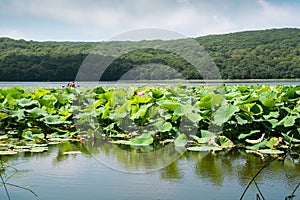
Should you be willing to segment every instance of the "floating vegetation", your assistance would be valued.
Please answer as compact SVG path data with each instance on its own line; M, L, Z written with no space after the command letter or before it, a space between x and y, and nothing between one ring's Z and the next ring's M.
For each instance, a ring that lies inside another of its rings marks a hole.
M47 145L66 140L73 140L81 142L92 137L104 136L108 142L136 146L146 146L160 144L172 143L176 146L184 147L190 151L199 151L208 150L217 151L225 149L242 148L262 154L281 154L291 149L299 149L300 141L300 86L285 86L249 85L227 86L223 85L210 87L204 86L191 86L179 85L174 87L138 86L103 87L72 89L74 88L54 89L37 88L28 90L20 87L0 88L0 155L10 155L19 152L42 152L47 151Z

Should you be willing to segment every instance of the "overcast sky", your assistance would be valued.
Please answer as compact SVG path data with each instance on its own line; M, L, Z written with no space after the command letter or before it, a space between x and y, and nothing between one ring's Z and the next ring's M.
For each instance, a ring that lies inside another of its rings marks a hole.
M137 29L146 28L158 28L165 29L177 32L188 37L195 37L212 34L217 34L248 30L288 27L300 27L300 0L184 0L0 0L0 37L9 37L17 39L36 40L43 41L47 40L66 41L98 41L107 40L121 33Z

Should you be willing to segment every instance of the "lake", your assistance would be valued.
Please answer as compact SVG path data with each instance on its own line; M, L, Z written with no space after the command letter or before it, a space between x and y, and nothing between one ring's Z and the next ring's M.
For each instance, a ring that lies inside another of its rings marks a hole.
M27 191L15 187L7 186L12 200L31 199L51 200L56 199L68 199L72 200L93 199L130 199L134 200L147 199L168 199L172 200L191 199L239 199L252 177L272 158L266 157L262 160L261 156L236 150L225 152L185 152L177 159L165 167L158 165L155 157L146 162L155 169L148 172L143 172L145 161L131 162L134 160L139 161L141 152L137 151L129 151L115 145L113 148L107 144L86 149L84 144L66 142L51 147L47 153L29 154L25 153L10 157L1 157L9 163L14 162L17 169L22 170L30 170L22 177L9 179L7 182L30 188L38 194L37 198ZM266 199L277 200L282 200L293 192L300 180L300 164L298 158L289 158L282 160L278 159L270 163L258 176L255 180L258 187ZM255 200L258 190L253 183L247 191L243 199ZM0 199L6 199L4 188L2 185L0 195ZM113 161L113 165L104 163L103 156L107 159ZM299 189L295 193L297 200L300 195ZM77 154L65 154L65 152L76 151ZM163 157L166 155L157 155ZM155 170L160 167L164 168Z
M260 85L264 84L271 85L300 85L300 80L235 80L237 81L229 80L220 80L219 82L211 81L207 80L209 81L187 81L183 82L184 84L189 85L197 86L214 85L219 85L223 83L227 85L238 85L236 84L245 85L256 84ZM100 82L80 82L80 86L113 86L122 85L120 86L136 85L140 86L147 85L151 85L151 86L155 85L164 86L173 85L177 85L179 81L114 81L110 82L102 81ZM61 87L66 86L68 82L1 82L0 80L0 87L11 87L15 86L30 87Z
M4 162L13 163L18 170L27 170L24 176L9 178L7 183L28 187L38 194L37 198L28 191L7 185L12 200L35 199L47 200L60 199L80 200L85 199L129 199L133 200L148 199L179 199L240 199L248 184L255 175L272 157L263 156L252 153L247 153L243 150L237 150L214 152L187 152L168 146L161 151L157 151L141 147L133 149L127 147L114 145L105 142L99 144L94 141L88 141L83 144L67 142L56 145L50 146L48 152L31 154L27 153L20 153L14 156L0 156ZM244 196L243 200L255 200L260 190L265 199L277 200L283 200L295 190L296 199L299 199L300 191L296 188L300 180L300 165L298 156L277 159L270 163L255 179L256 187L253 182ZM0 82L0 87L22 86L27 87L61 87L67 83L61 82ZM147 84L158 85L167 85L171 83L135 83L107 82L103 83L81 83L82 86L113 85L143 85ZM300 82L249 82L227 83L225 84L245 84L300 85ZM7 199L3 185L0 189L0 199ZM216 83L188 83L196 85L207 85ZM4 173L12 172L8 169Z

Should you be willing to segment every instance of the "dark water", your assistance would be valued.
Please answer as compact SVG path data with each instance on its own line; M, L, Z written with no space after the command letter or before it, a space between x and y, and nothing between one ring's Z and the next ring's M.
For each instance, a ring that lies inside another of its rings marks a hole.
M258 155L235 150L235 151L212 153L214 152L185 152L174 162L161 169L143 173L134 173L141 172L139 168L145 167L145 160L141 159L139 151L129 151L117 146L112 150L110 145L99 146L87 151L85 145L74 143L65 143L50 148L49 152L36 154L22 154L12 157L1 157L9 163L16 162L15 167L20 170L30 170L22 177L9 179L7 182L30 188L40 196L36 198L27 191L9 186L8 187L12 200L35 199L47 200L60 199L80 200L101 199L130 199L134 200L147 199L217 199L239 199L247 185L252 178L270 158L265 156L264 160ZM300 181L300 165L297 159L288 158L284 160L275 160L263 170L255 180L265 199L275 200L279 199L284 200L286 196L290 195ZM243 199L255 200L258 191L253 183L246 193ZM109 167L104 163L101 154L115 162ZM154 157L146 162L154 168L159 165ZM0 186L0 199L6 199L3 186ZM81 151L81 154L65 155L65 151ZM296 199L300 199L300 191L296 190ZM156 156L165 157L160 154Z

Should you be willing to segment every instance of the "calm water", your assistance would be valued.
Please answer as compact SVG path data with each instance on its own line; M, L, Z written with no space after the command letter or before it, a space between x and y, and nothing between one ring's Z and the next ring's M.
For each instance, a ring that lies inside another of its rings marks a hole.
M179 83L177 82L149 82L145 81L147 82L80 82L80 86L110 86L121 85L125 86L130 85L176 85ZM67 85L67 82L0 82L0 87L11 87L15 86L30 87L38 87L36 86L45 87L62 87ZM263 85L261 84L276 85L300 85L300 81L249 81L246 81L242 82L227 82L224 84L229 85L234 85L241 84L245 85L256 84ZM183 84L190 85L200 86L207 85L219 85L223 83L205 82L187 82Z
M50 148L49 152L36 154L23 154L8 158L2 156L2 160L16 163L15 167L21 170L29 170L24 177L9 179L9 183L27 187L35 191L40 197L37 198L27 191L9 186L9 190L12 200L35 199L47 200L60 199L80 200L85 199L130 199L134 200L147 199L209 199L231 199L240 199L245 188L253 176L266 162L269 158L262 160L260 156L253 154L247 154L242 151L235 151L214 153L210 152L184 152L181 157L164 168L146 173L134 173L145 167L145 160L141 159L139 151L129 151L119 147L112 148L109 144L86 149L86 145L71 143L65 143ZM266 199L274 200L279 199L284 200L287 195L291 194L300 180L300 165L297 159L287 159L283 161L275 160L255 179L258 186ZM253 183L243 199L255 200L258 191ZM101 154L114 161L113 167L104 165ZM154 168L159 165L154 157L146 162ZM0 186L0 199L6 199L3 186ZM81 154L65 155L65 151L81 151ZM296 199L300 199L300 191L296 190ZM136 160L141 162L132 162Z

